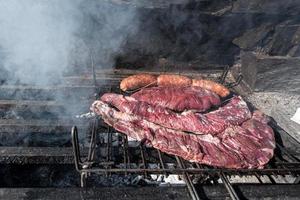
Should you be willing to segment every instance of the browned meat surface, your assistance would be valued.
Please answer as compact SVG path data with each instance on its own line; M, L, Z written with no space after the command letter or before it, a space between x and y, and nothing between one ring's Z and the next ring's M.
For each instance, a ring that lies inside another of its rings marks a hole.
M124 91L137 89L143 87L147 86L148 85L156 85L157 79L158 78L154 75L148 74L136 74L138 75L133 75L126 78L121 81L120 85L120 89Z
M230 93L229 89L228 89L224 86L218 83L211 80L199 79L191 79L185 76L180 75L168 74L159 75L158 78L156 75L148 74L136 74L138 75L133 75L126 78L121 81L120 85L120 89L124 91L139 89L148 86L156 86L156 85L164 87L193 87L191 86L200 87L209 90L221 96L221 97L225 97L229 95Z
M176 86L178 87L191 86L192 82L193 81L189 78L185 76L179 75L167 74L162 75L158 76L157 81L158 86Z
M201 112L207 110L212 107L220 104L220 98L215 93L208 90L203 89L199 87L153 87L149 88L145 88L133 94L132 97L140 101L146 102L152 105L159 105L177 111L191 110L196 110Z
M225 97L229 95L230 93L230 92L227 88L220 84L210 80L198 79L193 79L192 82L192 86L195 86L203 88L214 92L222 97Z

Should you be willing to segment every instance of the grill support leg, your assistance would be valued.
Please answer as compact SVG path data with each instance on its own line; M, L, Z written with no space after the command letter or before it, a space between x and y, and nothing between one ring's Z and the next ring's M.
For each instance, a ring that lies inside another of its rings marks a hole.
M80 185L82 188L86 187L86 184L87 174L83 172L82 171L81 175L80 179L81 177Z

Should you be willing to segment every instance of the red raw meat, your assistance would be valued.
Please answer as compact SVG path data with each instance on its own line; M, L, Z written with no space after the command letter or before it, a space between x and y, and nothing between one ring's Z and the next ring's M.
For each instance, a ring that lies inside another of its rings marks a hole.
M206 111L213 106L219 105L221 103L218 95L211 91L198 87L152 87L150 88L145 88L131 95L131 96L140 101L146 102L152 105L158 105L177 111L192 110L196 110L200 112Z
M145 102L138 101L134 98L112 93L105 93L101 98L101 100L115 107L122 112L136 115L146 120L168 128L195 133L196 134L204 134L208 133L215 134L224 131L227 126L234 125L238 125L250 118L251 114L247 106L246 102L243 101L241 97L235 97L231 99L231 101L224 106L215 111L205 114L195 113L190 111L181 113L176 113L168 109L158 105L151 105Z
M95 101L92 106L91 110L101 116L105 122L119 131L131 137L141 141L145 141L154 147L166 153L176 155L192 162L196 162L214 166L229 168L260 168L272 158L275 145L274 135L272 129L266 124L264 120L258 121L257 115L245 122L240 126L231 126L221 133L217 135L213 136L211 134L201 135L188 134L184 132L163 127L143 119L139 116L118 111L102 101Z

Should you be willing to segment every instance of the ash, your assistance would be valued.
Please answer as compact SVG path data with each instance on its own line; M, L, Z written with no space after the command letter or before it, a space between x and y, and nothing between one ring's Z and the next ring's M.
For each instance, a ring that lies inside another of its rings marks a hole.
M16 120L20 119L23 119L23 117L19 116L19 115L16 111L12 110L7 111L1 112L0 113L1 113L0 116L1 119L18 119Z

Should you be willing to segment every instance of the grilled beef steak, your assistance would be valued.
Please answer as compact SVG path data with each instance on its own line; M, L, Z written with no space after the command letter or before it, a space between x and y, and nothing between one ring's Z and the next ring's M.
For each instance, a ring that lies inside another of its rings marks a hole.
M177 111L191 110L196 110L201 112L208 110L211 106L215 106L220 104L220 99L218 95L208 90L197 87L153 87L149 88L145 88L133 94L132 97L140 101L146 102L152 105L158 105Z
M102 101L97 101L92 104L91 110L100 115L106 123L110 125L119 131L131 137L141 141L145 141L154 147L166 153L176 155L190 161L216 166L230 168L260 168L272 158L275 142L272 129L267 125L265 120L260 120L258 115L249 120L244 122L241 126L232 126L228 127L222 132L214 136L210 134L200 135L188 134L184 132L163 127L143 119L139 116L118 111Z
M224 131L227 126L234 125L238 125L251 117L251 114L245 102L239 97L234 97L229 103L215 111L205 114L196 113L192 112L176 113L170 110L159 105L151 105L145 102L138 101L132 97L127 97L122 95L111 93L107 93L102 96L101 100L115 107L122 112L136 115L150 122L152 122L165 127L177 130L192 132L198 134L204 134L208 133L215 134Z

